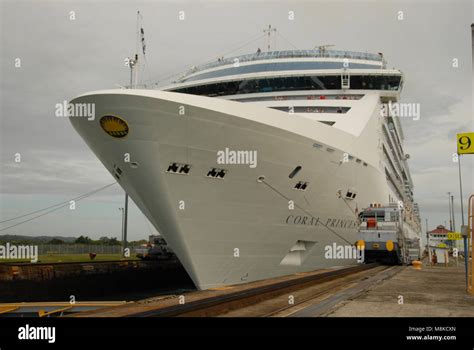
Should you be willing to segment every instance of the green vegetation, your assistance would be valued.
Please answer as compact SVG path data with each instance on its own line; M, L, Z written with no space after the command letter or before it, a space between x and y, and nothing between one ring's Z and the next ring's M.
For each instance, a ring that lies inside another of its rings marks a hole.
M78 262L105 261L113 261L122 260L127 261L140 260L133 255L129 258L124 258L119 254L97 254L93 260L90 259L89 254L48 254L46 255L40 255L37 263L47 263L70 262ZM6 260L0 260L0 264L3 263L29 263L29 260L8 259Z
M53 238L52 240L47 243L53 245L65 244L66 243L62 240L57 238Z
M78 237L50 236L32 236L10 235L0 235L0 245L4 245L9 242L12 245L32 245L49 244L53 245L70 244L98 245L109 246L117 246L121 245L121 241L117 238L113 237L101 236L98 240L94 240L87 236L81 235ZM147 240L144 239L136 241L129 241L128 246L138 246L142 244L146 244Z

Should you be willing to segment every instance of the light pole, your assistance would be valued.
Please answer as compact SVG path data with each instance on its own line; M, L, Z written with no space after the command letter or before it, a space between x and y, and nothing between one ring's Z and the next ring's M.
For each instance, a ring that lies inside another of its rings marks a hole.
M122 255L126 255L127 238L127 234L128 216L128 195L129 194L125 193L125 206L124 210L123 229L123 246Z
M426 231L427 243L428 259L429 257L428 265L432 264L431 263L431 255L430 244L429 233L428 224L428 220L426 217Z
M454 203L454 197L455 196L451 195L451 205L452 215L452 219L453 225L452 223L453 229L452 227L452 232L456 232L455 218Z
M119 208L118 208L121 212L122 213L121 218L121 236L122 246L123 246L124 230L124 209L125 208L121 207Z
M451 192L447 192L448 198L449 214L449 229L452 233L453 230L452 223L452 216L451 199Z
M458 164L459 180L460 194L461 214L462 226L464 226L464 220L463 199L462 183L461 170L461 154L458 153ZM465 260L465 270L466 284L466 288L468 285L468 259L469 261L468 243L467 236L464 236L463 239L464 248Z

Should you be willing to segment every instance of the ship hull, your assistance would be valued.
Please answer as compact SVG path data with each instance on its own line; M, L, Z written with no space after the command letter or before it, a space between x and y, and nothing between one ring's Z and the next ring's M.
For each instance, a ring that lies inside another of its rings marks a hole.
M75 129L172 248L198 288L203 289L264 279L289 274L357 263L355 259L328 257L328 246L355 244L357 228L357 210L372 202L386 202L390 194L384 174L375 166L375 155L367 154L367 164L344 161L344 155L350 149L352 154L376 147L362 143L361 139L325 125L261 107L204 97L164 92L111 90L82 95L71 103L95 103L96 119L70 118ZM225 150L257 151L257 164L254 168L248 164L218 164L217 152ZM125 120L128 125L128 134L120 139L109 135L101 128L100 120L103 115L113 115ZM191 166L188 174L174 173L168 169L172 163ZM206 176L212 168L226 169L224 179ZM357 192L357 199L344 199L347 189ZM305 191L293 188L298 181L309 183ZM298 165L302 168L292 179L288 176ZM375 133L376 124L368 122L367 129L373 128ZM292 124L286 124L288 118L295 118ZM374 120L377 107L375 102L373 106Z

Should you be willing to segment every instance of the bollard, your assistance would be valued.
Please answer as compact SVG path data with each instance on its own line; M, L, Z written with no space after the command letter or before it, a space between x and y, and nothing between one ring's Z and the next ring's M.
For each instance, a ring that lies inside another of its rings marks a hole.
M421 270L421 268L422 262L417 260L413 261L412 264L413 268L417 270Z

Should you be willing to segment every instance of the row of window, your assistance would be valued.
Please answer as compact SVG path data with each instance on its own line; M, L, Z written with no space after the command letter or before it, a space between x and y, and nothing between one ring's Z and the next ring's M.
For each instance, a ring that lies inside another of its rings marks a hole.
M350 161L354 160L355 158L355 162L359 164L364 164L362 165L368 167L368 163L365 162L358 158L356 158L353 156L349 154L347 154L347 160ZM313 147L317 149L323 149L324 147L324 146L318 143L313 143ZM331 148L327 147L326 150L326 151L330 152L334 152L335 150ZM327 123L323 121L321 121L319 122L325 123ZM335 122L330 122L333 123ZM328 124L331 125L333 124Z
M260 97L240 98L232 99L233 101L244 102L274 101L299 100L305 99L310 100L359 100L365 95L357 94L350 94L346 95L334 94L327 94L323 95L290 95L270 96Z
M215 83L175 89L170 91L176 92L214 97L218 96L267 92L310 90L329 90L333 89L338 90L342 88L341 81L341 76L300 76L254 79L241 80L226 82ZM350 89L375 90L398 90L402 76L390 76L386 75L378 76L356 75L350 75Z
M343 62L277 62L275 63L270 63L247 65L222 69L215 71L203 73L183 80L186 81L194 81L203 79L207 79L240 74L258 73L272 71L304 70L323 69L341 69L345 68L352 69L381 69L380 65L374 64L363 64L350 62L345 67Z
M173 162L169 164L169 165L166 172L176 174L188 175L190 172L192 166L189 164L184 164ZM222 179L224 178L227 172L227 170L218 168L210 168L210 169L207 173L207 177Z
M350 109L350 107L323 106L287 106L283 107L268 107L270 108L291 113L334 113L343 114L347 113Z
M174 162L169 164L166 172L168 173L185 175L189 175L192 166L189 164L182 164ZM212 167L207 173L206 177L218 179L224 179L225 175L227 174L228 170L219 168ZM310 183L303 181L298 181L293 188L297 190L305 191ZM289 176L291 179L297 173L301 170L301 166L297 166ZM114 167L121 174L122 171L114 165ZM116 174L117 179L120 180L120 177Z

